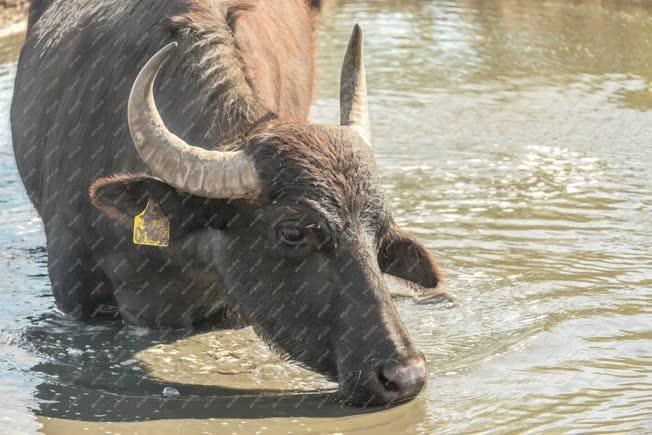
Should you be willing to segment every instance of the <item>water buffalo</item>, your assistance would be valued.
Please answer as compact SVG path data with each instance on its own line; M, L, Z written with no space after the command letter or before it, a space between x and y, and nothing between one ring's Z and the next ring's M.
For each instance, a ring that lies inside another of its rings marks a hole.
M39 1L32 3L26 41L20 57L11 114L16 162L30 198L43 221L47 240L48 268L56 303L61 310L86 320L115 306L125 323L153 327L233 326L250 325L276 350L338 382L342 400L355 405L383 404L416 396L428 378L424 358L412 343L392 301L382 273L390 274L432 290L442 281L434 259L423 246L396 226L379 187L371 146L361 28L355 27L341 68L341 125L318 125L307 122L313 87L316 2L307 0L96 0ZM147 207L152 214L143 225L157 225L161 239L153 247L137 243L132 226Z

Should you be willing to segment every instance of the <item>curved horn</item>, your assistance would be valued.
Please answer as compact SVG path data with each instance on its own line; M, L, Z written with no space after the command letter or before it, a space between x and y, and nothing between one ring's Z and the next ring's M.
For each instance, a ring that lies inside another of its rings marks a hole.
M344 59L341 73L340 94L340 111L341 125L350 127L356 131L365 141L371 147L371 139L368 106L368 101L365 69L364 64L363 41L363 31L361 25L355 24Z
M181 191L209 198L241 198L254 196L261 190L253 159L241 151L230 152L212 151L189 145L166 128L156 107L153 91L154 83L159 69L170 57L177 47L178 43L174 42L164 47L150 59L140 72L132 87L128 105L128 122L134 144L140 156L153 174Z

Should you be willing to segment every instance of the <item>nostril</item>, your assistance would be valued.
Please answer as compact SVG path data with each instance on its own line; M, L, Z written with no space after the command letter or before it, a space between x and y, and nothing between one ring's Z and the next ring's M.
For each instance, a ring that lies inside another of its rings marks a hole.
M381 384L385 389L386 391L393 392L399 392L400 390L399 386L385 375L385 368L381 368L378 372L378 378Z
M418 358L400 363L395 361L389 362L380 367L378 371L378 379L386 392L397 393L399 398L406 398L416 396L421 390L426 383L427 373L425 362L422 358Z

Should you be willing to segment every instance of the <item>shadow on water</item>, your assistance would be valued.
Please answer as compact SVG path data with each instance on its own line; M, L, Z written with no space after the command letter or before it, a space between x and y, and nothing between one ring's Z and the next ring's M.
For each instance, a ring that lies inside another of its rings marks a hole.
M148 367L138 360L138 354L155 345L171 344L205 331L149 331L126 327L117 321L99 321L92 324L83 324L54 314L47 314L34 319L22 336L25 345L43 360L31 368L46 380L37 386L35 395L39 403L36 416L88 421L132 422L165 419L246 418L296 417L339 417L365 414L387 408L350 408L339 403L332 389L309 391L285 391L258 389L243 389L219 386L166 382L148 376ZM165 397L162 393L165 388L174 388L179 395ZM173 364L176 370L195 370L191 367Z

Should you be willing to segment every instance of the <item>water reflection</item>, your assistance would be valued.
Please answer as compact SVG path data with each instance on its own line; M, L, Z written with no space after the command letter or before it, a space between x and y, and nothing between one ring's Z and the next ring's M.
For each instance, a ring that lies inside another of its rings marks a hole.
M31 368L47 380L37 386L35 395L40 404L36 414L41 416L94 421L136 421L158 419L203 418L261 418L279 416L306 417L310 416L331 417L365 413L340 405L332 394L332 385L307 371L289 366L268 375L256 370L276 362L276 367L283 366L282 362L265 349L260 341L254 338L250 330L215 332L194 337L198 331L151 331L135 328L125 328L118 322L101 321L94 325L80 323L61 316L48 315L34 319L22 337L23 345L44 358ZM175 398L161 394L166 387L175 389L180 393ZM206 380L208 363L215 375Z
M336 53L341 53L349 30L342 22L362 21L367 29L367 43L371 54L370 87L377 94L433 92L452 87L481 91L487 85L499 87L506 91L516 91L526 82L532 84L556 84L572 81L579 75L622 74L629 78L642 79L649 86L652 75L649 65L652 58L652 41L649 37L652 4L643 1L627 2L588 0L570 3L566 1L481 0L443 1L418 0L410 1L379 0L374 2L337 0L330 2L322 21L326 33L337 35L321 40L321 64L322 92L333 89L338 78ZM650 99L641 98L646 105ZM323 57L324 52L334 55Z

